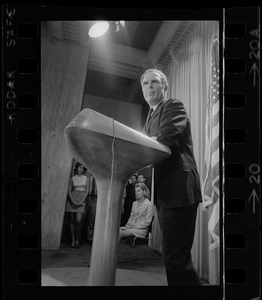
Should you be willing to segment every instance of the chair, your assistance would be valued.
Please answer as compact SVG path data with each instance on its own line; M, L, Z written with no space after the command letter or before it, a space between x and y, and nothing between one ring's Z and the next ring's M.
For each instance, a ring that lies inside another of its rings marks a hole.
M140 237L134 236L129 237L130 241L131 255L130 254L129 266L129 270L130 268L132 263L134 259L134 250L136 245L136 241L140 241L139 240L143 241L147 241L152 240L152 234L151 236L153 222L154 220L154 216L153 216L150 224L148 228L147 234L144 238ZM150 248L150 257L151 267L152 265L152 247L148 247Z

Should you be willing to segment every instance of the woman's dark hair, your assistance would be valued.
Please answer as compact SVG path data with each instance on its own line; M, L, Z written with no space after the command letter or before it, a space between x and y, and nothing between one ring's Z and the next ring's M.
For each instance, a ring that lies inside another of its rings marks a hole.
M74 175L78 174L77 173L77 170L79 166L83 166L84 170L84 174L87 170L87 168L80 163L78 161L75 165L74 170Z

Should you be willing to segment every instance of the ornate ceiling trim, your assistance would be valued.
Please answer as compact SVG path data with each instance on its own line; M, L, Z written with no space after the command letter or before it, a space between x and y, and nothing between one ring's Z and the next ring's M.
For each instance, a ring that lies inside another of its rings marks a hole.
M90 55L89 59L89 63L88 67L93 70L95 70L100 72L104 72L124 77L130 78L134 80L137 80L141 72L142 68L137 66L122 62L92 55Z

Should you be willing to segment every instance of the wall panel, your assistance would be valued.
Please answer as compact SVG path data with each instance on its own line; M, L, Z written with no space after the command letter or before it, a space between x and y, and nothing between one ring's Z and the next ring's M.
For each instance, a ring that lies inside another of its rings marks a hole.
M65 146L64 129L67 125L81 109L88 62L88 48L65 41L41 39L41 90L42 154L42 204L41 208L42 222L42 249L49 250L55 250L59 249L61 237L69 181L72 162L72 158Z
M119 122L136 130L142 131L141 117L142 106L138 104L125 102L123 101L119 101L112 99L100 97L92 95L85 94L84 96L82 108L89 108L105 115Z

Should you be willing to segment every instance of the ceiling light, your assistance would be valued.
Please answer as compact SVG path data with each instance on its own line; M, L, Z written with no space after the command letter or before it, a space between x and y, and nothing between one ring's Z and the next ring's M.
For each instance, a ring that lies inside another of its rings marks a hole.
M92 38L98 37L106 33L109 27L109 23L106 21L101 21L103 22L98 22L93 25L89 30L89 33L88 33L90 37L94 37Z

